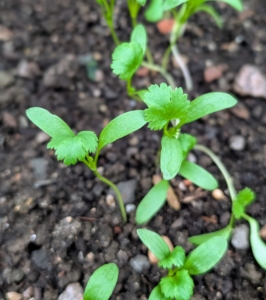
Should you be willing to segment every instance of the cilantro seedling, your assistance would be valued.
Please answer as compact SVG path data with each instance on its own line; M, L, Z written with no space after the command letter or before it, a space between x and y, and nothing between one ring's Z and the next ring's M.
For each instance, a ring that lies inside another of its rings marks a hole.
M213 237L195 249L186 257L185 250L180 246L176 246L171 252L165 241L156 233L146 229L138 229L137 232L139 237L147 247L159 260L158 266L168 270L168 275L162 278L157 286L153 290L149 297L149 300L170 300L174 299L179 300L189 300L193 294L194 283L191 275L199 275L205 273L215 266L218 263L225 253L227 249L227 242L225 238L221 237Z
M120 41L116 33L114 26L114 20L113 22L115 4L115 0L95 0L99 5L101 9L102 14L104 17L106 21L108 27L110 31L112 37L116 45L120 45Z
M244 219L249 223L250 227L250 242L253 254L258 264L266 271L266 245L261 238L259 232L259 225L258 221L250 216L246 213L246 209L255 199L255 194L250 188L246 188L237 193L236 193L232 178L224 165L218 157L209 149L202 145L197 145L193 148L202 151L210 157L220 170L224 177L227 184L230 195L232 202L232 212L229 224L224 228L214 232L199 235L195 236L189 238L189 241L196 245L199 245L203 243L216 236L221 236L229 240L230 240L233 231L235 220L239 220Z
M119 273L117 265L113 263L103 265L96 270L94 272L89 279L84 294L83 300L108 300L110 297L114 289L118 279L118 275Z
M181 130L183 126L211 113L234 106L237 102L231 95L223 93L209 93L201 96L192 101L189 101L186 94L184 94L182 88L177 88L173 89L164 83L159 86L155 85L150 86L147 92L144 93L143 100L148 107L144 112L145 118L151 130L160 130L164 133L161 142L160 165L164 180L153 187L143 199L139 205L136 212L136 220L138 224L142 224L148 221L158 212L165 202L168 188L168 181L172 179L178 174L188 179L197 185L207 190L212 190L217 188L218 184L215 178L208 172L199 166L186 160L189 153L196 144L196 139L192 136L188 134L182 134Z
M112 120L102 131L100 134L99 139L95 133L91 131L82 131L75 135L68 125L61 119L42 108L36 107L26 110L27 117L37 126L51 137L51 141L48 143L47 148L54 149L58 160L62 160L67 165L74 165L79 161L84 163L94 173L97 178L111 187L115 191L123 220L126 221L127 218L122 197L116 185L100 174L97 169L98 167L98 158L101 150L107 145L137 130L146 124L143 111L137 110L125 113Z

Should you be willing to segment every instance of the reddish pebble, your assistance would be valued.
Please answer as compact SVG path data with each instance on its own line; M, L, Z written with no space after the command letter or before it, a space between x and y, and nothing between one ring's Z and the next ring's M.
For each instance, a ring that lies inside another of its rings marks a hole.
M167 34L171 32L173 28L175 21L174 19L167 19L163 20L157 23L157 27L160 32L160 33L165 34Z

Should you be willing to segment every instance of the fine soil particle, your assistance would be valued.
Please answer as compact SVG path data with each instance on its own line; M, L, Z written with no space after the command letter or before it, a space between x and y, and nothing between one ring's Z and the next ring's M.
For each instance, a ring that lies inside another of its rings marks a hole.
M25 118L25 109L34 106L40 106L61 117L76 131L92 130L98 133L113 118L124 112L134 109L143 109L145 105L134 101L126 96L124 83L114 76L110 69L111 55L114 46L107 28L94 1L54 0L51 4L46 1L16 0L0 2L0 182L0 300L8 293L8 299L29 299L34 296L34 300L72 299L75 294L79 300L89 277L96 268L107 262L115 262L120 270L118 283L111 299L147 299L149 294L164 273L146 259L147 251L136 235L135 207L152 185L152 178L158 171L155 163L160 143L160 134L144 128L104 149L99 161L102 173L123 188L128 183L135 196L130 195L129 222L123 226L117 205L110 205L110 189L95 179L91 171L81 164L68 167L57 161L52 151L46 149L47 137ZM203 13L194 16L179 44L180 52L185 55L193 78L194 88L188 98L193 99L203 93L214 91L233 92L234 79L244 64L255 65L266 75L266 55L265 6L263 1L255 0L245 2L245 12L238 14L226 5L216 5L226 21L223 30L216 28L212 20ZM184 131L195 135L200 143L209 147L220 156L232 175L237 191L247 186L256 191L257 199L248 212L264 227L266 220L265 200L266 110L265 98L239 97L240 107L216 113L185 127ZM187 252L193 248L186 239L190 236L219 229L227 224L231 207L223 178L211 161L199 152L195 152L192 158L215 175L225 196L223 200L215 200L210 193L203 193L178 177L170 182L181 203L181 210L175 210L167 205L148 223L148 228L169 237L174 245L182 245ZM195 277L195 294L192 300L217 299L252 300L266 299L266 273L256 264L248 244L244 250L235 249L231 244L222 262L206 275ZM155 58L159 62L167 45L167 35L161 35L154 24L148 24L149 46ZM119 1L116 22L117 31L121 40L128 40L131 26L124 1ZM135 87L142 88L163 81L159 75L151 72L144 77L136 76L134 80ZM80 55L95 59L97 72L89 80L84 66L80 62ZM204 73L208 67L227 65L218 77L205 81ZM184 80L179 69L170 64L170 69L177 86L184 86ZM241 140L241 146L231 147L234 136Z

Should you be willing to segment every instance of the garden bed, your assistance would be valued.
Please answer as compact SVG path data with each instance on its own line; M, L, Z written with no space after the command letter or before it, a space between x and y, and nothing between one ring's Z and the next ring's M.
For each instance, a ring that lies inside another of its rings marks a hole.
M25 299L50 300L57 299L70 283L78 283L84 287L90 274L98 267L106 262L116 262L121 273L112 299L146 299L160 278L160 271L157 266L151 266L145 258L147 251L136 234L135 211L129 212L129 221L125 226L121 221L118 206L114 207L109 188L94 177L93 173L81 164L68 167L57 161L53 151L46 149L47 136L42 133L25 118L25 109L34 106L40 106L61 117L75 130L92 130L98 133L113 118L126 111L145 108L144 104L128 98L124 84L110 71L111 55L114 45L96 4L92 1L54 0L52 5L46 1L39 2L10 0L0 3L0 67L5 77L0 94L0 300L9 292L24 293ZM233 93L234 80L241 67L247 63L258 66L266 74L266 57L265 8L259 0L246 2L246 10L238 15L226 6L219 6L226 23L224 29L219 30L205 14L199 14L192 19L183 38L179 42L180 52L187 57L195 88L189 95L189 100L209 91L222 91ZM256 192L258 200L247 210L262 226L266 224L265 194L266 136L265 99L250 97L238 97L240 103L237 107L211 115L184 128L185 132L195 135L200 143L209 147L222 158L233 178L237 191L247 186ZM148 228L170 238L174 245L182 245L187 252L193 246L186 241L189 236L217 230L228 224L231 206L229 197L223 200L215 200L210 193L200 193L196 187L177 177L171 183L181 203L181 210L176 211L167 205L148 223ZM106 148L99 160L100 171L115 183L124 182L124 190L130 191L127 204L137 205L152 186L153 175L159 172L155 164L157 153L160 146L160 135L144 128ZM245 250L236 249L230 244L229 250L221 263L207 274L195 278L195 300L234 299L266 299L266 272L257 265L249 247ZM167 44L167 36L161 35L155 25L150 24L148 28L149 44L155 58L159 61ZM126 9L126 4L120 1L117 18L117 30L121 40L127 40L131 26ZM222 190L227 194L224 179L208 157L194 151L193 159L206 168L218 179ZM79 55L90 54L98 65L94 82L87 78L86 69L79 64ZM208 84L204 78L204 70L210 65L227 65L219 79ZM163 81L159 74L152 72L145 77L135 76L134 83L139 89ZM183 86L184 82L180 70L171 64L171 72L178 86ZM240 137L244 149L232 150L232 138ZM141 270L137 273L136 260Z

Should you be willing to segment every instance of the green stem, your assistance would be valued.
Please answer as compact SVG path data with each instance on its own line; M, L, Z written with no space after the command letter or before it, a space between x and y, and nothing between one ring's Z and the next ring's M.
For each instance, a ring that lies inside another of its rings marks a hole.
M153 58L150 50L148 46L147 45L146 52L146 57L148 61L148 63L153 64Z
M119 190L116 185L106 178L99 174L96 167L95 168L91 168L91 166L88 161L84 159L83 162L88 168L92 170L95 175L99 180L103 182L109 186L115 191L121 214L122 218L124 222L127 222L127 217L122 196Z
M93 171L97 178L108 185L115 191L117 198L118 203L120 208L121 215L124 222L127 222L127 217L124 204L121 193L120 192L116 185L114 184L106 178L99 174L97 170Z
M236 191L233 182L233 180L226 168L218 156L208 148L202 145L195 145L194 148L196 150L202 151L203 152L209 156L213 161L221 172L227 184L231 199L234 201L236 197Z
M110 4L105 0L102 1L103 4L101 5L103 13L104 16L108 27L110 31L112 37L114 41L117 46L120 44L120 41L118 37L114 28L113 18L114 12L114 7L115 3L114 0L111 0Z
M176 87L173 77L166 71L161 67L155 64L153 64L144 61L142 62L142 66L143 66L151 70L155 71L160 72L162 76L166 79L170 86L174 89Z

